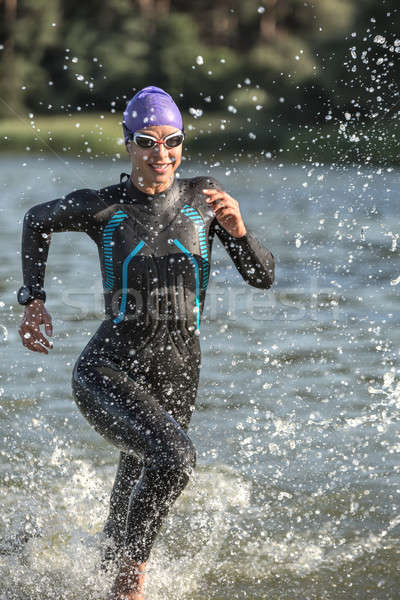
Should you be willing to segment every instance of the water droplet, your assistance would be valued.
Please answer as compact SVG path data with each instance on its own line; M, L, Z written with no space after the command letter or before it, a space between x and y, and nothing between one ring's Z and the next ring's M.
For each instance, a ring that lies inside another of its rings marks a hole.
M378 44L385 44L386 40L386 38L380 35L376 35L373 41Z

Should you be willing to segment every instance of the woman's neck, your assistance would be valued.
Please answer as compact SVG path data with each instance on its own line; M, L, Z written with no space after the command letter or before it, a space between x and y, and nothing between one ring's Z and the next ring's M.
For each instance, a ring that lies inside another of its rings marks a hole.
M138 189L145 194L149 195L153 195L160 194L171 186L173 182L174 176L173 174L166 182L157 183L155 182L150 183L144 182L142 178L139 182L139 177L132 171L130 178L134 186Z

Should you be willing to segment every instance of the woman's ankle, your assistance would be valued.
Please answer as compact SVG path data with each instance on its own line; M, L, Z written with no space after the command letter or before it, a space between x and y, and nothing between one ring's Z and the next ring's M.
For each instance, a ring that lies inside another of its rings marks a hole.
M130 559L125 554L125 557L120 557L118 572L113 584L108 600L145 600L143 592L143 588L146 571L147 562L143 563Z

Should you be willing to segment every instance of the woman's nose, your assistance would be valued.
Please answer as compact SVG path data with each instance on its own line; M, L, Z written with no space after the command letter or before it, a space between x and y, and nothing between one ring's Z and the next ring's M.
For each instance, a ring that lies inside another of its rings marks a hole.
M166 144L156 144L155 151L157 153L159 153L160 157L167 157L168 155L168 150L165 145Z

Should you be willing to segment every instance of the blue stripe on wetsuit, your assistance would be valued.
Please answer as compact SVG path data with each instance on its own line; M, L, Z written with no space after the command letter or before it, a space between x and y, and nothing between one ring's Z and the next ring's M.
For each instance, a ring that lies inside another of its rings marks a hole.
M206 229L204 221L202 217L198 211L194 209L189 205L185 205L180 211L193 221L198 231L200 247L200 252L202 260L203 274L203 287L204 291L207 287L209 278L209 261L205 231Z
M103 233L103 252L105 276L104 283L104 288L112 291L114 283L113 261L112 244L112 240L113 234L118 225L126 219L129 216L121 210L118 210L110 219L104 228Z
M131 260L140 250L144 246L145 242L141 240L137 245L124 260L122 268L122 285L123 291L121 299L120 309L119 313L117 317L113 319L113 322L117 324L121 322L124 318L125 313L126 309L127 293L127 285L128 267Z

